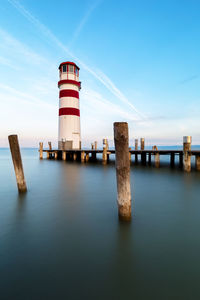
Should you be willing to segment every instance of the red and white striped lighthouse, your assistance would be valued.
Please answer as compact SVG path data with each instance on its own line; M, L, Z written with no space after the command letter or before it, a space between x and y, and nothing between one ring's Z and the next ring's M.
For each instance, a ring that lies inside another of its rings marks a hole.
M81 83L79 81L79 67L75 63L71 62L64 62L59 65L60 77L60 81L58 82L59 92L59 132L58 145L58 149L62 150L77 149L81 149L80 125L80 119L79 96L79 91L81 87Z

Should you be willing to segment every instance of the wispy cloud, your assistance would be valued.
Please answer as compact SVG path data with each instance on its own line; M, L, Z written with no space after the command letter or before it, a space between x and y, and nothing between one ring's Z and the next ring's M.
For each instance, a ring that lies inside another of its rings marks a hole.
M21 100L19 100L25 104L30 105L34 105L47 108L52 110L56 111L57 107L56 105L53 105L41 100L41 99L38 98L30 95L30 94L22 92L10 86L3 84L0 83L0 86L1 92L4 91L5 91L7 95L10 94L8 95L15 97L12 99L15 99L16 97L20 97ZM4 99L3 97L0 98ZM18 98L17 98L17 99L18 102Z
M119 105L112 103L112 104L104 97L99 93L91 89L84 89L82 92L82 102L84 103L84 107L91 110L92 112L96 111L97 114L102 114L103 118L107 117L108 114L109 117L115 117L117 116L123 120L138 121L141 119L130 111L128 112L124 110ZM98 112L96 109L98 106Z
M37 64L40 65L43 61L43 64L47 60L30 49L25 45L16 39L12 37L9 33L0 28L0 34L1 48L5 47L9 48L8 47L13 51L13 49L15 50L14 53L18 52L19 53L20 53L24 60L26 59L29 63L32 62L33 64Z
M180 80L180 84L185 84L194 80L198 79L199 77L200 76L196 74L191 76L190 76L181 81Z
M115 96L121 101L126 104L137 114L139 118L144 120L145 122L145 116L139 111L136 108L127 98L104 73L93 69L88 66L71 52L49 29L36 18L16 0L8 0L8 2L14 6L26 19L39 29L39 31L55 44L68 55L74 60L85 70L89 73L96 79L100 82Z
M4 57L0 56L0 64L11 68L15 70L20 70L20 68L14 64L12 63L14 62L12 62L8 59Z
M71 40L68 45L68 47L71 47L74 42L76 41L82 30L85 25L90 17L92 13L102 1L103 0L97 0L99 1L94 2L92 6L89 8L84 16L81 20L75 31Z

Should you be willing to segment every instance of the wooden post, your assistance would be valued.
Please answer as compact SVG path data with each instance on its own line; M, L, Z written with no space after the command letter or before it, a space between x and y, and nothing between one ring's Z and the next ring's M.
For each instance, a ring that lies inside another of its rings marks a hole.
M85 161L88 162L89 160L89 153L86 153L85 157Z
M141 155L141 159L142 165L146 165L146 153L142 153Z
M56 150L54 153L54 158L57 159L58 157L58 152Z
M181 169L183 166L183 153L180 153L179 156L179 165Z
M85 152L83 150L81 153L81 161L82 163L85 162Z
M123 220L129 221L131 218L131 200L130 177L130 170L129 153L129 149L128 124L125 122L114 122L114 133L115 151L116 157L115 161L116 167L117 187L118 197L117 196L118 203L118 208L119 218Z
M48 142L50 152L52 150L52 146L51 142Z
M103 151L102 160L105 165L107 162L107 156L108 144L107 139L103 139Z
M51 158L50 157L50 154L48 150L46 153L47 155L47 159Z
M135 149L137 152L138 148L138 139L135 139ZM135 154L135 164L139 163L138 162L138 154Z
M16 178L18 189L19 192L26 192L27 190L26 182L25 179L24 174L23 167L20 150L19 146L18 137L17 135L11 135L8 137L10 148L11 153L14 167Z
M130 150L131 152L131 147L129 147L129 161L131 161L131 153Z
M173 151L171 154L170 164L172 168L173 166L174 168L175 162L175 155Z
M158 168L159 168L160 164L160 156L158 152L156 153L155 154L155 167Z
M62 160L66 160L66 151L62 151Z
M189 172L191 171L191 155L187 152L190 151L191 151L191 145L192 137L190 136L184 136L183 139L183 161L184 171Z
M77 153L75 153L77 152L73 153L73 160L76 161L77 159Z
M138 139L135 139L135 150L138 150Z
M148 165L151 165L151 152L149 152L149 154Z
M142 138L140 140L141 147L140 145L141 150L144 150L145 148L145 140L146 139Z
M146 165L146 153L142 153L141 156L141 160L143 165ZM144 138L141 138L140 141L141 146L140 147L142 151L145 149L145 142Z
M94 146L95 146L95 150L97 150L97 141L95 141Z
M95 144L91 143L91 150L94 150L94 145Z
M198 155L196 155L196 170L199 171L200 171L200 156Z
M40 142L39 145L39 149L40 159L43 159L43 142Z

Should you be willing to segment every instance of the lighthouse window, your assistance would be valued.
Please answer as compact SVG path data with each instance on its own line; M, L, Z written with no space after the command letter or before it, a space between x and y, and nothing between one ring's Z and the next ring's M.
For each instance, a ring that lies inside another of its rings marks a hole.
M66 65L64 65L63 68L63 72L66 72Z
M78 75L78 69L77 68L75 69L76 75L77 77Z
M69 66L69 73L74 73L74 66L70 65Z

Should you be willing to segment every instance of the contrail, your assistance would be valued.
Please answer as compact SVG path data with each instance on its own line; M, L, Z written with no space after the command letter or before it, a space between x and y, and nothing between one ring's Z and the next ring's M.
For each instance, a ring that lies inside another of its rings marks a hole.
M146 119L145 115L144 115L139 111L136 108L123 94L114 84L104 73L100 72L98 73L89 67L71 52L63 43L59 41L55 35L43 24L36 18L17 1L15 0L7 0L10 4L14 6L25 18L39 29L41 33L42 33L46 36L55 44L59 47L66 53L70 56L84 69L100 82L114 95L120 100L128 105L139 115L142 120Z
M88 20L90 16L92 13L96 8L102 1L103 0L97 0L89 9L81 20L78 26L75 31L71 41L69 42L68 47L69 47L73 44L80 34L80 33L82 30L84 26Z

